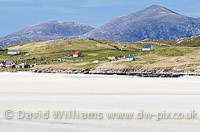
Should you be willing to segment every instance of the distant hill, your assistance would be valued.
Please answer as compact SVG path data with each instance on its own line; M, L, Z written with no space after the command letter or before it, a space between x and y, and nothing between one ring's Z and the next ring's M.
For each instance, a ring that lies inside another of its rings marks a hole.
M3 47L25 42L36 41L44 41L62 39L64 38L69 39L87 39L92 38L98 40L111 40L119 42L135 42L147 39L162 40L175 40L187 37L198 36L200 35L200 18L194 18L181 15L164 7L156 5L153 5L141 11L124 16L117 17L113 19L107 23L96 29L90 26L78 23L72 22L52 21L39 24L28 27L17 32L4 37L0 37L0 46L4 46Z
M53 21L48 21L50 22L47 22L31 26L14 33L6 36L4 37L0 37L0 46L4 46L3 47L11 45L25 42L36 41L43 41L60 39L65 38L74 38L78 36L82 35L94 29L93 27L86 25L78 23L72 22Z
M200 19L194 18L189 17L181 15L166 8L161 6L153 5L141 11L125 16L116 17L104 25L80 37L85 39L88 38L100 39L111 40L121 42L134 42L143 40L149 38L149 39L166 40L174 40L179 39L185 37L197 36L200 35Z

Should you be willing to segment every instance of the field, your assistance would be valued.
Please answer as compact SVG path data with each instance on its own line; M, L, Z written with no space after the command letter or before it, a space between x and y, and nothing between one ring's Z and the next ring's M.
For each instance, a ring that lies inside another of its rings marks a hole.
M37 41L19 44L8 47L4 47L5 51L0 51L0 61L7 60L12 60L19 64L23 62L30 64L38 64L38 66L32 69L49 70L69 70L92 69L96 69L103 70L107 69L114 70L162 70L185 71L200 72L200 48L198 47L199 43L199 37L196 37L192 39L187 38L180 40L165 41L159 40L145 40L141 42L133 43L127 43L102 40L67 40L67 39L48 41ZM109 56L119 56L122 55L136 55L137 60L132 62L122 61L109 62L107 58ZM156 50L151 52L141 52L142 47L147 44L152 44ZM23 54L19 55L7 55L7 49L11 50L18 49ZM83 57L77 58L69 58L69 56L73 54L73 52L78 50L82 53ZM41 62L47 62L47 65L41 65L40 66ZM60 58L63 61L59 61ZM95 64L94 61L98 61Z

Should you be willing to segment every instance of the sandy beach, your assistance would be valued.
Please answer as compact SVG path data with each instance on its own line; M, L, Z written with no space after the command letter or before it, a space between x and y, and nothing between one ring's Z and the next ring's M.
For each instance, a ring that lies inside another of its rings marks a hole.
M109 76L87 75L46 74L24 73L0 73L0 81L1 85L0 90L0 125L1 131L6 132L67 132L130 132L167 132L171 131L182 132L198 132L200 128L199 119L181 120L170 119L157 121L156 118L148 119L139 119L135 118L130 120L115 120L104 118L100 120L82 119L60 119L58 120L51 118L47 120L39 119L34 120L20 119L15 118L11 119L5 119L5 110L33 112L40 111L59 111L74 110L88 112L95 112L110 113L114 112L133 113L138 113L142 110L146 112L157 113L165 111L170 112L189 112L193 110L200 113L200 100L199 77L166 78L145 78L122 76Z
M47 120L16 120L18 119L7 120L2 117L2 111L9 109L16 110L32 111L43 110L68 110L73 109L81 111L90 112L137 112L143 110L147 112L151 112L155 113L163 111L176 112L188 112L194 110L200 113L200 96L192 95L0 95L0 109L1 113L0 120L0 127L3 132L58 132L103 132L146 132L167 132L171 131L182 132L198 132L200 128L199 119L191 120L165 120L157 121L156 119L144 120L135 119L127 120L110 120L106 119L98 120L70 120L72 119L55 120L51 119Z
M0 92L2 94L177 94L192 94L200 95L200 77L192 77L168 78L145 78L129 76L120 76L114 75L110 76L106 75L79 75L57 74L53 74L31 73L22 72L18 73L4 73L0 73L0 85L1 83Z

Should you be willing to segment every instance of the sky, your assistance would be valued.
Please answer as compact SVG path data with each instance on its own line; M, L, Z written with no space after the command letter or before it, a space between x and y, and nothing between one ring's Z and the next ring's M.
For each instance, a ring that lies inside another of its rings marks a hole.
M37 24L43 22L56 20L63 21L70 21L77 22L97 27L107 22L117 16L121 16L129 14L143 9L152 5L158 5L163 6L178 13L188 16L193 17L200 17L200 0L191 0L187 1L181 0L0 0L0 19L1 17L0 26L0 36L4 36L17 31L31 25Z

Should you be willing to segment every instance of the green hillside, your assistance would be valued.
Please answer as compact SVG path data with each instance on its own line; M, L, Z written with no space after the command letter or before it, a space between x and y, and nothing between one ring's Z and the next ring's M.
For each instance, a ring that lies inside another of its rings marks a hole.
M49 41L33 42L19 44L8 47L4 47L5 51L0 51L0 61L6 60L10 60L14 61L18 64L25 62L29 64L37 64L40 65L32 69L49 70L57 70L90 69L99 69L104 70L106 69L117 70L173 70L177 71L184 70L191 71L200 72L200 48L197 47L199 36L194 41L182 41L182 43L177 44L178 40L176 41L163 41L149 40L145 40L141 42L133 43L121 43L112 41L100 40L68 40L66 39ZM122 55L136 55L137 60L132 62L123 61L109 62L107 58L109 56L119 56ZM141 52L142 47L147 44L152 44L156 50L151 52ZM23 54L17 55L7 55L6 49L12 50L17 49ZM83 57L77 58L69 58L69 56L73 54L73 52L78 50L82 53ZM41 65L41 62L47 62L47 65ZM186 46L186 42L191 44ZM63 61L59 61L60 58Z

